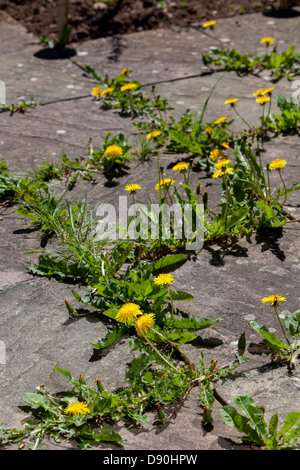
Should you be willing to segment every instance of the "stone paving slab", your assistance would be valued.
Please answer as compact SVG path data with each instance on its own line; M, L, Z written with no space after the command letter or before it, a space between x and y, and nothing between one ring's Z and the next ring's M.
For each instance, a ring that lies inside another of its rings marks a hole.
M56 281L36 278L13 286L1 293L1 330L6 346L6 367L1 366L1 373L3 380L1 386L1 400L5 401L10 409L1 413L1 421L5 424L19 427L19 422L23 413L14 408L14 402L17 396L22 397L24 392L32 388L33 380L36 386L45 381L53 392L58 388L65 387L66 383L60 374L53 373L54 367L60 363L62 368L72 370L76 363L75 374L82 373L89 379L95 379L99 374L103 377L107 387L119 387L124 375L126 361L130 359L128 348L121 347L123 356L125 360L123 364L119 364L114 376L110 377L111 368L118 356L117 351L112 351L110 365L107 359L93 362L89 361L93 354L91 343L96 342L105 335L107 326L92 316L83 317L78 321L70 321L67 312L64 301L68 299L72 304L76 303L71 292L72 288L80 294L83 290L78 286L67 286ZM76 357L73 355L76 349Z
M91 344L105 335L106 327L94 316L83 318L77 321L69 321L64 304L65 298L74 303L69 288L54 281L38 279L8 289L1 294L1 330L6 332L4 339L7 349L7 366L1 370L1 399L6 407L1 413L1 421L4 425L20 427L20 420L24 419L24 413L16 407L21 406L23 393L43 382L49 393L56 393L67 388L66 379L60 374L52 371L56 365L64 369L71 370L74 378L83 373L87 382L91 384L98 375L106 388L111 390L124 384L125 365L132 360L128 343L119 345L103 358L93 361ZM157 419L152 415L149 425L138 428L127 429L122 425L116 427L128 441L124 449L165 449L169 448L182 449L207 447L217 444L217 435L213 435L207 440L202 441L200 410L195 400L189 400L185 405L179 419L161 429L152 423ZM186 430L186 439L179 435L179 428ZM14 300L10 297L13 289ZM157 433L161 434L157 443Z
M234 47L243 51L255 52L262 51L263 47L259 42L261 37L270 35L275 38L278 44L278 50L286 50L291 43L296 45L296 51L299 52L300 42L298 33L299 16L282 19L275 18L267 15L254 14L219 20L213 33L199 27L163 29L141 32L123 36L116 36L88 41L81 44L68 44L69 57L65 60L54 58L52 53L42 46L38 39L21 27L2 21L0 35L5 61L0 68L0 75L7 85L8 102L13 102L20 96L42 102L85 95L90 92L90 80L82 76L82 71L78 66L88 64L94 67L102 77L119 73L124 67L128 67L143 85L164 81L181 79L191 76L206 74L209 69L202 63L202 54L208 53L210 47ZM295 15L300 13L300 8L295 8Z
M296 45L296 50L299 50L300 42L298 31L299 17L295 16L280 20L266 15L254 14L219 20L216 25L213 32L204 30L197 24L188 28L173 28L169 30L161 29L154 31L141 32L114 38L103 38L96 41L87 41L80 45L75 45L76 51L81 54L71 59L82 65L87 63L103 73L113 70L117 73L125 66L134 71L135 76L144 84L165 80L172 80L189 76L207 73L207 69L202 62L202 54L207 54L210 47L233 47L238 49L242 52L256 52L263 51L264 47L260 43L260 39L265 36L272 36L278 41L278 50L286 50L292 43ZM295 12L299 13L300 9L295 8Z
M1 333L7 349L7 363L1 372L1 399L6 405L1 414L1 421L10 426L19 426L19 421L24 418L24 413L18 410L23 393L34 388L42 382L51 393L66 389L67 385L63 377L51 371L57 366L70 370L76 378L82 372L90 384L98 375L108 389L121 385L125 370L125 364L131 360L128 344L118 345L102 359L93 361L91 343L96 341L105 334L105 328L100 319L93 316L70 322L64 305L65 298L75 304L70 289L80 292L78 286L73 287L39 278L27 282L17 284L0 293L1 303ZM300 245L291 247L290 241L292 237L286 228L279 245L278 239L268 248L269 239L254 246L239 242L231 250L214 247L210 250L205 250L196 260L188 262L175 272L176 286L186 290L196 296L193 302L180 305L181 309L197 316L213 320L218 317L223 318L217 325L199 334L199 339L192 346L185 345L183 349L196 362L200 351L204 352L207 363L217 358L220 365L232 360L239 332L246 330L249 347L259 343L259 338L248 326L249 320L261 321L278 334L276 322L270 308L260 305L260 298L275 291L288 297L287 310L282 313L293 312L298 306ZM214 409L215 429L204 438L199 431L200 425L201 409L194 394L186 403L175 420L163 429L157 442L157 428L153 426L154 416L149 424L135 431L120 427L121 435L129 440L124 449L220 449L219 436L234 439L234 434L223 429L218 414L219 406ZM248 389L268 406L272 404L283 418L288 411L294 411L295 401L290 399L290 395L281 396L280 407L276 405L277 376L279 372L281 387L287 387L297 401L299 373L293 379L282 370L270 372L265 377L269 377L269 388L250 376L251 384ZM218 386L218 390L230 400L246 387L248 373L241 374L242 382L233 373L233 379ZM237 373L269 363L269 358L247 352L248 361ZM186 430L186 438L182 438L182 429Z
M89 97L84 99L68 101L62 101L28 110L25 114L15 114L11 116L7 113L0 113L0 120L2 124L0 153L2 157L12 164L12 169L18 173L31 170L38 165L46 160L51 161L58 161L64 152L70 159L86 155L89 139L92 138L94 147L100 147L106 135L110 132L114 135L121 133L128 134L136 130L132 125L130 120L124 119L116 120L116 114L100 110L100 104ZM84 115L84 119L79 118Z
M39 54L44 48L38 38L29 33L22 27L1 22L0 34L2 59L0 67L0 72L1 80L5 82L6 86L6 100L7 104L13 103L24 99L28 100L32 99L37 102L51 101L66 98L72 98L86 94L84 88L86 81L82 76L82 71L68 60L64 59L51 60L46 58L40 58Z
M14 171L21 172L27 171L46 160L51 161L57 161L64 152L71 158L86 154L89 139L92 138L95 147L100 146L105 136L110 132L114 135L121 133L129 137L134 136L133 142L137 142L137 129L133 124L139 121L120 117L117 111L105 111L101 108L101 104L89 97L64 101L31 108L24 114L15 114L11 116L7 113L0 113L1 132L0 137L0 155L8 161ZM237 77L235 73L229 71L225 76L219 74L176 81L172 84L159 84L157 91L161 97L166 98L173 109L167 114L177 118L188 109L193 113L201 112L211 89L215 86L204 115L204 122L210 122L221 116L228 115L228 119L236 119L230 128L235 132L247 127L228 105L224 104L225 99L236 96L239 100L236 105L238 112L252 126L259 126L262 113L261 105L257 103L252 95L256 90L266 85L264 81L256 77ZM276 94L290 97L292 93L291 83L286 80L281 80L275 87L271 111L278 112ZM298 147L298 139L294 138L292 145ZM80 113L84 114L84 120L78 119Z
M287 414L299 409L298 406L300 394L300 379L299 374L290 374L286 368L279 368L275 370L271 367L266 366L262 366L238 375L235 377L231 377L225 381L219 389L222 393L223 397L231 402L233 397L247 393L251 395L257 406L263 406L267 403L264 417L267 423L275 413L278 413L281 425L282 425ZM295 401L291 400L286 400L286 397L290 397L291 388L293 390ZM259 388L257 385L259 382Z
M271 37L275 39L278 46L278 51L284 51L292 44L296 44L296 49L299 50L299 20L300 8L296 7L285 17L279 17L276 12L272 13L239 15L238 17L233 17L220 20L216 23L214 30L214 34L225 47L232 47L238 49L242 52L248 52L255 53L260 51L264 51L264 47L260 43L261 37Z
M105 38L71 46L77 55L61 60L45 60L39 42L19 26L0 22L0 55L5 57L6 68L0 68L0 77L7 83L9 102L23 96L44 102L58 101L32 109L24 115L0 113L0 154L17 173L27 172L44 160L57 161L62 152L73 158L84 153L90 136L97 146L103 134L123 132L131 138L137 137L132 122L110 111L102 112L90 96L93 81L83 75L79 66L87 63L95 67L100 75L117 73L126 66L145 87L157 82L161 96L166 96L175 107L174 113L178 115L187 108L199 110L220 73L208 75L200 56L220 41L195 28L152 31L119 37ZM241 391L248 390L265 406L267 413L279 412L281 418L299 404L299 370L290 379L285 368L273 369L266 355L256 353L260 338L247 324L254 319L279 333L277 324L270 308L262 305L260 299L275 292L288 298L282 316L299 308L299 277L300 261L299 224L292 223L266 237L252 237L251 244L242 238L231 246L215 245L208 247L175 271L176 286L194 294L194 302L180 303L180 308L201 318L223 318L213 327L202 332L192 345L184 345L184 349L196 363L201 350L207 363L216 358L220 364L232 360L238 337L245 330L248 344L247 361L230 380L220 384L218 389L229 402ZM22 251L41 247L39 238L11 208L6 208L0 223L1 250L0 283L5 289L0 292L0 332L7 349L7 363L0 366L0 386L1 424L19 427L24 414L18 407L24 392L32 391L42 382L49 391L54 393L68 388L65 378L52 371L55 366L70 370L75 377L82 373L90 384L98 375L109 390L123 382L126 363L132 359L128 342L119 344L101 359L95 359L91 345L105 334L106 326L96 314L70 322L64 303L65 299L73 302L72 289L77 291L83 288L31 276L26 269L31 258ZM175 418L161 427L156 424L152 414L149 423L137 429L120 425L119 432L128 441L120 448L133 450L172 449L217 450L239 448L236 432L224 425L219 414L219 403L213 408L214 426L209 433L201 427L201 409L195 389ZM276 37L284 50L291 42L299 45L300 39L297 34L298 17L279 19L263 15L246 15L220 21L215 31L223 44L255 51L260 50L259 40L263 35ZM141 203L145 194L156 197L155 191L157 160L164 165L169 175L171 166L180 156L159 157L147 162L131 162L123 176L109 184L103 176L93 186L83 180L76 186L72 197L86 196L89 203L112 202L129 182L142 182L143 190L138 196ZM249 107L252 92L268 83L268 77L238 77L231 72L220 81L213 95L206 115L208 119L227 114L224 99L234 96L238 97L240 109L256 124L259 117L258 108ZM299 140L297 136L275 138L267 143L263 160L267 161L285 155L289 158L285 173L288 185L299 180ZM207 188L214 204L218 202L218 181L209 181L205 174L193 172L190 179L194 185L199 181ZM299 216L299 196L295 192L288 200L288 208L295 216ZM290 83L282 79L276 86L276 91L288 97L291 91ZM60 194L65 188L64 181L54 181L52 187ZM72 444L63 443L60 449L72 448ZM58 448L46 441L44 448ZM107 450L115 446L102 446Z
M117 195L124 195L124 187L134 181L143 186L136 199L137 203L142 203L149 198L154 202L159 201L155 186L158 180L157 169L158 164L166 167L166 176L173 172L168 168L178 161L178 156L167 156L165 157L153 158L147 162L131 161L123 176L109 181L103 176L98 177L93 184L80 179L68 197L74 200L86 201L89 205L94 206L101 203L110 203L118 200ZM8 207L1 210L0 230L1 242L0 275L0 286L12 285L16 281L27 280L30 276L28 272L28 263L37 260L37 255L26 254L25 251L42 249L38 231L33 229L24 218L15 213L13 207ZM211 182L205 173L192 172L191 181L195 189L198 181L212 193L210 197L211 204L215 196L212 188L220 186L218 181ZM50 186L57 197L67 189L66 180L53 180ZM50 239L45 247L51 250L52 244ZM119 215L119 208L117 203L116 211ZM15 165L19 162L14 160ZM31 166L34 161L30 160ZM214 203L217 204L217 198Z
M104 175L97 178L93 185L80 178L69 197L74 199L85 200L91 205L96 205L100 203L110 203L117 200L116 195L123 195L125 186L133 182L140 184L142 188L137 195L136 202L141 203L150 198L152 202L157 202L157 192L155 188L158 179L157 170L157 165L164 167L166 176L175 178L171 168L176 162L180 160L180 156L162 156L153 158L147 162L133 161L129 163L124 175L120 178L114 178L110 183ZM37 259L37 255L26 254L25 250L38 250L42 248L38 235L38 231L31 229L26 220L14 212L14 208L7 208L0 213L4 220L0 221L0 231L2 242L2 255L0 261L0 286L10 285L16 280L28 280L28 263ZM299 154L298 137L294 136L286 140L277 138L268 143L262 158L265 164L276 158L284 157L289 161L284 170L284 176L288 188L298 181ZM210 203L214 210L218 208L220 182L207 177L205 172L192 171L190 179L192 187L196 188L197 183L201 182L203 190L208 189ZM14 164L17 171L22 173L21 167L24 171L25 162L24 155L25 144L22 148L16 145L19 156L17 160L13 151L2 156L9 156L8 160L9 164ZM299 218L300 214L299 196L296 192L289 195L287 202L287 208L294 217ZM56 195L62 194L67 188L65 180L55 180L50 184ZM39 160L31 147L27 149L26 158L27 156L26 166L31 169ZM50 152L55 148L57 156L42 154L53 162L59 159L57 140L50 138L48 146ZM69 152L71 147L62 143L66 141L69 131L61 142L61 154L68 149L67 155L75 157L80 154ZM272 175L272 181L276 188L281 182L277 174ZM38 149L42 146L46 152L45 137L37 144ZM86 142L86 136L81 133L82 147ZM71 151L78 151L80 147L74 147ZM51 240L45 248L51 248ZM180 183L180 178L176 177L176 183ZM52 127L48 126L48 131L52 132ZM232 150L227 154L232 158ZM23 169L20 163L23 156ZM20 116L21 120L25 120L25 116ZM71 125L68 129L72 135ZM118 204L116 204L116 210L118 215ZM9 149L10 137L7 142ZM54 107L60 107L57 103ZM85 150L81 149L83 155ZM30 137L27 142L31 142ZM79 133L76 138L80 137Z
M89 64L97 70L100 76L104 77L107 72L109 76L117 75L125 67L134 72L134 77L143 84L150 84L162 81L171 81L208 72L208 68L202 63L202 53L208 50L210 46L218 44L215 39L205 36L195 29L174 29L169 30L161 29L154 31L135 33L121 37L105 38L96 41L87 41L80 45L75 46L78 55L71 60L82 65Z
M175 108L169 113L178 118L187 108L193 113L202 112L206 101L212 89L213 90L204 114L204 122L210 122L215 120L221 116L229 116L228 120L235 119L235 122L231 125L230 129L238 133L242 129L247 129L246 125L224 101L230 98L238 98L239 101L235 104L237 110L250 126L258 127L261 123L260 118L262 115L262 106L257 103L253 95L258 89L275 86L272 95L271 112L278 113L278 109L276 95L282 95L287 98L291 97L293 92L292 83L287 80L281 80L274 85L267 76L267 80L261 77L257 77L250 75L241 77L234 72L220 72L212 75L191 78L177 81L171 87L169 83L162 83L157 86L157 93L162 97L167 98L169 104Z

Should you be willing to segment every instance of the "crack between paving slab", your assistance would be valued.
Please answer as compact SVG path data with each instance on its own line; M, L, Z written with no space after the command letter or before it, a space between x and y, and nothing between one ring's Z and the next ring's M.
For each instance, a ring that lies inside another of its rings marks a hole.
M142 87L151 86L159 84L170 83L184 80L201 77L214 74L214 73L218 73L224 71L225 69L223 70L209 70L201 72L197 74L190 75L183 77L179 77L161 80L153 82L146 83L141 85Z
M159 85L161 84L177 82L194 78L199 78L212 75L221 73L227 70L224 68L220 68L216 69L211 69L195 74L186 76L160 80L147 83L141 84L141 88L151 86ZM90 93L85 95L75 96L74 97L64 98L48 101L37 103L41 106L45 106L51 104L71 101L83 99L92 97ZM84 72L87 73L83 67L75 61L68 59L71 62L78 67ZM252 73L252 75L256 77L260 75ZM92 80L92 77L86 77Z
M282 279L286 279L285 280L290 282L291 278L284 275L276 274L276 273L273 275L277 276ZM268 270L263 270L265 271L261 271L265 273L271 273L269 272L273 273L272 271ZM298 281L294 279L294 281L296 284L300 284L300 281Z
M18 135L25 138L36 139L40 139L54 141L54 142L56 141L59 143L61 143L61 141L57 139L48 136L32 135L28 135L21 133L18 134ZM86 148L83 146L79 146L81 145L74 144L67 142L64 144L66 145L84 150ZM9 135L14 135L12 132L6 131L6 133L11 134Z
M210 34L205 30L201 29L201 24L199 23L195 24L191 24L190 27L195 30L201 33L205 36L209 37L209 38L214 40L218 42L222 45L223 48L224 44L218 37L217 37Z
M42 106L46 106L46 105L58 103L71 101L78 100L90 97L92 95L88 94L86 95L82 95L74 97L64 98L59 99L45 102L40 102L39 105Z

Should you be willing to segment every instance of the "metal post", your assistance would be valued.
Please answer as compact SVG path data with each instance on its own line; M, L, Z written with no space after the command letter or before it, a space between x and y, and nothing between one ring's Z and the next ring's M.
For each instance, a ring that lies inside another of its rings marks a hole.
M69 4L68 6L69 0L57 0L57 12L58 32L58 40L60 43L63 39L68 25L68 16Z
M288 0L280 0L279 7L279 9L284 10L288 9L289 7L290 9L290 1Z

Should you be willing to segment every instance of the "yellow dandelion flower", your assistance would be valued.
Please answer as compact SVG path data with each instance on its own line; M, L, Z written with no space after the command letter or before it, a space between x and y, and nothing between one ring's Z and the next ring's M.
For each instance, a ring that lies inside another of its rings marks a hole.
M266 89L266 88L259 89L254 93L253 94L254 97L259 96L263 96L263 95L271 93L274 89L276 87L270 87Z
M155 189L158 190L160 186L161 187L166 186L168 187L173 184L174 184L174 180L169 178L163 178L165 179L161 179L159 183L155 186Z
M230 162L230 160L228 159L223 159L221 160L214 165L214 167L218 169L219 168L226 167Z
M102 87L98 86L94 88L93 89L91 93L92 96L97 96L99 97L101 93L101 88Z
M123 152L123 149L119 146L114 144L107 147L104 153L105 156L112 158L117 158L121 156Z
M124 68L121 72L120 76L121 75L126 75L128 73L128 69L126 68Z
M233 173L234 172L234 168L228 166L227 168L226 166L225 173L225 174L228 173Z
M213 122L216 124L222 123L229 117L227 116L222 116L215 121Z
M257 98L256 97L256 101L261 104L263 104L270 100L270 97L266 96L261 96Z
M224 102L224 104L231 104L231 105L238 101L238 99L236 98L231 98L233 99L229 99Z
M172 169L172 170L177 171L177 170L181 171L185 171L188 170L189 166L188 163L184 162L180 162L176 164Z
M154 279L154 283L157 285L159 285L166 286L172 284L174 281L174 279L172 275L170 274L160 274Z
M157 137L160 135L161 135L161 131L154 130L152 131L151 132L147 134L147 139L149 139Z
M233 172L233 168L231 167L225 167L227 168L222 167L215 171L213 175L212 176L213 178L217 178L224 175L228 173L232 173Z
M202 186L201 182L199 182L197 183L196 192L198 194L200 194Z
M205 129L205 133L206 132L209 134L211 134L213 130L213 128L212 127L208 127Z
M203 28L207 28L207 27L211 28L215 25L216 21L214 20L210 20L212 21L209 21L203 24L202 26Z
M147 314L145 314L139 317L136 321L136 332L138 336L142 337L148 334L149 330L151 329L155 322L155 314L151 313Z
M254 93L253 94L254 97L258 96L262 96L265 92L265 89L263 88L261 89L259 89Z
M212 177L214 178L217 178L224 175L225 174L222 168L217 170L213 173Z
M134 303L128 302L123 305L119 310L117 315L116 316L116 320L122 323L132 323L137 316L142 315L142 311L138 305Z
M134 192L138 189L141 189L141 186L137 184L133 184L135 183L126 185L125 189L123 190L128 191Z
M262 298L261 301L261 302L265 304L266 303L270 303L272 307L273 306L277 306L277 303L280 301L286 301L286 298L283 297L276 294L266 297Z
M110 87L105 89L100 93L100 97L104 96L105 95L113 92L114 91L114 87Z
M270 87L266 89L264 89L262 90L262 94L264 95L270 93L274 90L275 87Z
M120 89L121 92L127 91L131 91L136 89L139 86L135 83L132 82L128 83L122 86Z
M74 402L70 404L64 411L65 414L74 415L83 415L89 413L90 410L88 409L86 404L82 402Z
M285 160L278 158L274 160L269 164L268 168L270 171L275 170L279 170L283 168L286 164L287 162Z
M224 148L229 149L230 147L229 143L227 142L223 142L219 144L222 145Z
M275 41L276 40L270 37L263 37L260 42L260 44L267 45L265 46L272 45Z
M224 157L226 156L226 152L220 149L215 149L211 151L209 156L213 161L217 161L220 157Z

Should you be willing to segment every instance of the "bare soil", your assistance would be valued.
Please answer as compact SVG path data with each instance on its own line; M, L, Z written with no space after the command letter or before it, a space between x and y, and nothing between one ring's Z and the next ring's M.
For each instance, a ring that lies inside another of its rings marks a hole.
M162 27L187 26L191 24L243 14L256 12L269 13L275 9L275 0L269 0L184 0L106 0L101 2L97 0L69 0L69 23L73 27L68 42L79 42L89 39L158 28ZM55 0L0 0L0 8L7 15L18 21L31 32L38 37L44 36L48 39L57 39L57 17Z

